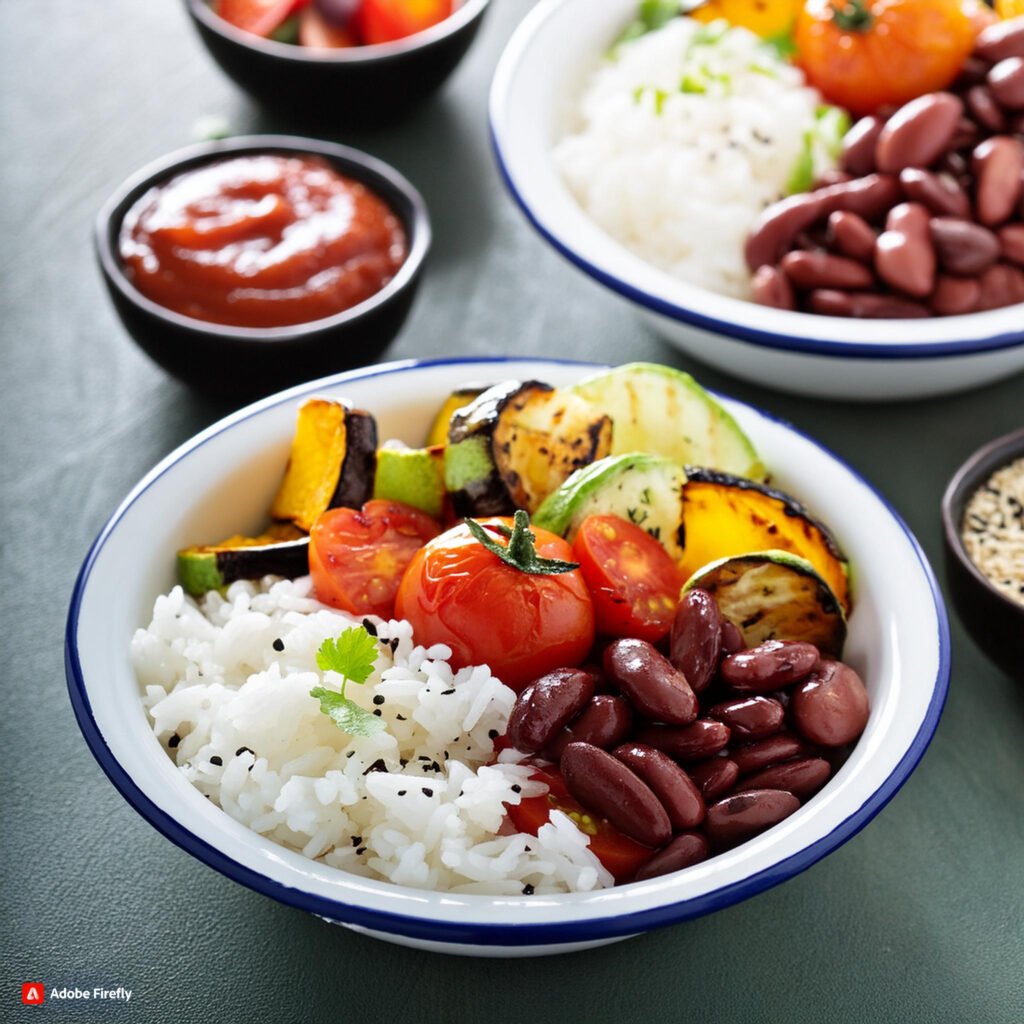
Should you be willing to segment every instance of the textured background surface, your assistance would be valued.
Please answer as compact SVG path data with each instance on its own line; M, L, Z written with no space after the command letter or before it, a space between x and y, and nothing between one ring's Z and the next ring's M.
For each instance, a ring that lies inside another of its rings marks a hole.
M175 1L0 0L0 125L2 129L0 287L4 442L1 468L3 672L0 943L0 1017L160 1021L606 1020L1019 1022L1024 1016L1024 744L1024 691L990 667L953 619L955 666L950 699L934 744L906 787L868 828L825 861L780 887L712 917L588 953L536 961L476 962L426 954L374 942L265 899L221 877L163 839L121 799L93 761L73 720L62 675L63 624L74 575L93 537L126 491L160 457L226 411L174 383L135 349L116 323L94 267L89 235L93 215L112 187L141 164L189 141L200 115L225 115L234 132L289 129L253 108L206 58ZM486 93L495 60L528 0L498 0L474 49L441 95L409 122L387 130L339 136L396 164L423 190L432 211L437 241L417 306L388 358L473 353L571 354L599 360L656 358L694 371L701 380L782 415L833 448L878 486L905 516L941 572L938 500L951 472L980 442L1022 424L1022 378L962 397L882 410L792 399L747 387L688 363L540 243L501 190L486 142ZM130 1004L66 1003L33 1010L20 1006L21 981L134 990Z

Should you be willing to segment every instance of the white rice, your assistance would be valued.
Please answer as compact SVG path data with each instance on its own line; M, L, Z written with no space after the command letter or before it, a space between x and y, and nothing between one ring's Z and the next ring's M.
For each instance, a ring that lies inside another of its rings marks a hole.
M379 710L388 730L370 738L352 737L337 727L308 692L318 685L338 690L339 677L319 671L314 657L323 640L361 621L313 600L309 577L294 581L231 584L225 597L212 591L197 604L178 587L156 600L150 627L138 630L131 641L131 657L155 733L186 779L236 820L280 844L345 871L417 888L510 895L589 890L611 885L612 879L588 848L588 840L565 814L555 811L537 836L517 834L507 825L504 805L545 792L513 750L493 765L493 738L503 733L516 694L481 665L451 672L447 646L415 647L408 622L374 620L382 642L373 674L363 686L348 683L345 695L369 710Z
M761 209L781 198L804 149L806 132L813 136L821 95L804 84L803 74L746 29L709 28L690 18L674 18L659 30L618 46L587 79L578 106L578 122L554 149L555 162L577 200L599 226L646 261L686 281L743 299L750 296L749 273L743 258L744 239ZM814 165L817 175L834 165L834 159L814 143ZM706 46L700 40L724 30L720 41ZM684 80L689 88L704 88L704 92L682 92Z

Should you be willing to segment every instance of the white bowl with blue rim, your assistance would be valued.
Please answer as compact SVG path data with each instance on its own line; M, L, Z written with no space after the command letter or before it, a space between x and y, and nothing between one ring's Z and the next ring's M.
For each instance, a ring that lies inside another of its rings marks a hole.
M519 25L498 64L490 96L490 125L498 166L511 194L542 237L584 273L631 304L665 338L696 359L738 377L789 392L842 400L885 401L924 397L965 390L1024 370L1024 305L970 315L919 320L858 320L778 310L718 294L680 280L648 263L605 233L577 203L551 159L554 145L573 125L573 109L586 77L635 14L638 0L542 0Z
M723 398L770 468L776 484L797 496L831 526L852 562L855 600L845 657L861 673L873 707L865 732L847 761L823 790L785 821L736 849L672 875L590 894L514 898L427 892L356 876L308 859L253 832L214 805L180 775L149 726L127 653L133 632L148 622L154 598L174 585L174 551L201 538L259 529L288 453L298 403L314 394L346 399L376 415L382 435L420 443L436 410L451 391L471 380L538 379L565 386L598 368L587 364L531 360L474 358L420 363L398 362L329 377L267 398L221 420L173 452L141 480L109 519L87 555L73 591L66 632L66 667L71 700L83 734L104 771L133 808L173 842L233 880L292 906L393 942L452 953L500 956L535 955L580 949L695 918L750 897L802 871L849 839L877 814L910 775L935 732L946 693L950 668L950 642L944 606L925 555L898 515L864 479L809 437L749 406Z

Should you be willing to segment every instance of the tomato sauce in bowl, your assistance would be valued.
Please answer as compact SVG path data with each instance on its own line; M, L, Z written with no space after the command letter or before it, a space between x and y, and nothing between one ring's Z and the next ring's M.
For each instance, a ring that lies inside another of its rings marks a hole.
M241 327L276 327L314 322L352 308L379 292L395 275L408 255L408 241L401 221L387 203L366 186L334 170L325 160L300 155L246 154L191 169L147 191L124 216L119 237L119 253L126 276L145 297L170 310L203 321Z

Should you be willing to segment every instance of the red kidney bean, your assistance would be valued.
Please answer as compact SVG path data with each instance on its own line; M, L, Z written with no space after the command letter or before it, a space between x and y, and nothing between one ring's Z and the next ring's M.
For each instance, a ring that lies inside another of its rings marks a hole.
M746 740L763 738L778 732L782 726L785 712L783 706L779 701L761 696L751 696L716 704L707 711L710 717L723 722L730 727L734 739Z
M846 211L834 211L828 219L828 242L830 247L853 259L869 264L873 257L876 234L867 222L861 217L854 213Z
M897 178L891 175L871 174L843 184L828 187L813 194L824 202L825 206L822 217L837 210L856 213L868 221L875 221L902 199L902 191Z
M950 151L942 155L936 166L936 170L941 173L949 174L962 185L965 178L969 178L969 165L967 160L961 152Z
M721 664L721 674L724 680L735 689L745 692L762 692L780 689L806 677L819 661L819 651L810 643L779 640L769 640L753 648L729 656Z
M1004 226L997 232L1001 248L1002 257L1007 261L1024 266L1024 224L1016 223Z
M818 668L793 691L790 706L790 713L797 731L809 741L828 747L839 746L853 741L863 732L869 716L869 699L863 684L854 669L839 662L824 659Z
M766 208L755 221L745 245L745 257L750 270L755 271L765 264L774 265L791 246L798 234L826 215L829 189L827 189L814 193L803 193L789 197ZM849 186L832 186L838 188Z
M1004 135L990 138L979 144L973 151L973 169L977 177L976 196L977 217L982 223L989 226L1001 224L1012 216L1021 193L1021 180L1024 173L1024 145L1016 138Z
M707 811L705 830L715 845L722 846L734 845L774 826L793 813L800 807L800 802L792 793L780 790L761 789L732 795L710 806Z
M621 761L652 790L663 806L673 827L676 831L694 828L703 821L705 814L705 805L699 789L684 770L668 755L652 747L638 743L629 743L618 747L612 752L614 757Z
M707 859L710 852L710 845L706 837L697 832L683 832L674 838L672 842L640 868L634 875L634 881L643 881L678 871Z
M605 650L603 664L606 675L617 684L636 712L653 720L675 725L685 725L694 721L699 709L697 699L685 676L647 641L629 638L614 641Z
M964 111L964 105L958 97L946 92L934 92L917 98L904 105L886 122L878 138L875 154L876 165L881 172L896 173L907 167L929 167L950 145Z
M981 294L981 288L978 279L940 275L937 279L936 288L929 300L931 307L936 314L945 316L966 314L976 310Z
M513 746L524 753L536 753L552 742L566 724L580 712L593 696L594 683L592 674L575 669L566 668L556 670L541 677L525 688L517 698L508 721L507 734Z
M796 306L796 300L789 280L778 267L765 264L758 268L751 281L754 301L762 305L787 310L794 310Z
M827 288L850 289L856 290L870 288L874 282L874 275L865 265L854 260L824 252L806 252L794 251L785 255L780 262L780 266L792 283L802 289Z
M853 175L843 170L837 169L830 169L822 173L812 186L812 191L814 191L853 180Z
M780 733L763 740L731 748L729 756L736 763L742 776L754 771L777 764L807 753L807 749L801 739L791 733Z
M859 119L850 129L843 138L840 165L845 171L857 177L862 177L875 171L875 151L878 137L882 130L884 123L879 117L867 116Z
M997 63L1012 57L1024 57L1024 19L1016 18L996 23L985 28L978 36L975 42L974 55L992 63Z
M988 80L993 96L1005 108L1012 110L1024 109L1024 57L1010 57L996 64L989 73Z
M1005 131L1006 127L1006 116L996 101L992 91L985 85L979 84L968 90L965 96L965 101L970 112L976 121L990 132L997 133ZM953 148L962 148L957 145Z
M670 633L670 651L669 658L672 664L683 673L694 692L699 693L706 689L717 671L721 655L723 631L724 627L717 601L707 592L698 588L685 593L679 604Z
M984 81L987 75L990 66L988 62L975 56L969 56L965 61L954 84L957 91L961 91L969 88Z
M875 268L879 276L887 283L898 290L917 298L927 297L933 291L936 269L936 258L929 235L929 219L927 207L917 203L902 203L893 208L888 214L885 231L876 239Z
M705 719L700 719L684 727L653 725L642 728L633 736L636 741L656 748L679 760L686 762L702 760L714 756L728 745L731 733L728 727L722 723Z
M950 149L957 150L970 148L977 144L982 136L982 130L975 121L963 117L958 124L956 131L950 144Z
M629 705L619 697L608 695L595 695L579 714L545 749L545 753L553 760L558 760L569 742L586 742L604 749L610 749L619 744L629 735L633 719Z
M981 273L997 260L1000 252L999 240L993 232L973 222L952 218L937 217L931 220L929 227L932 242L941 266L950 273L963 276L973 276Z
M622 833L645 845L656 847L664 846L671 839L672 829L667 812L652 790L624 764L607 752L590 744L576 742L567 746L560 760L560 768L567 787L575 799L587 809L606 818Z
M1011 134L1019 135L1024 134L1024 112L1011 115L1009 122L1008 129Z
M836 290L819 289L809 293L807 304L810 311L823 315L873 319L899 319L928 317L930 313L927 306L901 296L859 292L844 292Z
M743 635L740 629L735 624L728 620L723 620L722 627L722 650L726 655L735 653L745 648L745 643Z
M1017 268L1004 263L997 263L984 272L979 280L980 290L978 309L982 311L999 308L1024 302L1024 274Z
M916 203L921 203L935 215L963 218L969 218L971 214L971 204L967 195L954 178L915 168L908 168L900 173L900 182L908 199Z
M770 767L746 778L738 791L742 792L751 789L774 789L787 791L804 801L821 788L832 774L832 768L828 761L822 758L809 758L788 762Z
M712 757L688 768L689 774L692 780L699 788L706 802L716 800L731 790L739 777L739 769L735 762L725 757Z

